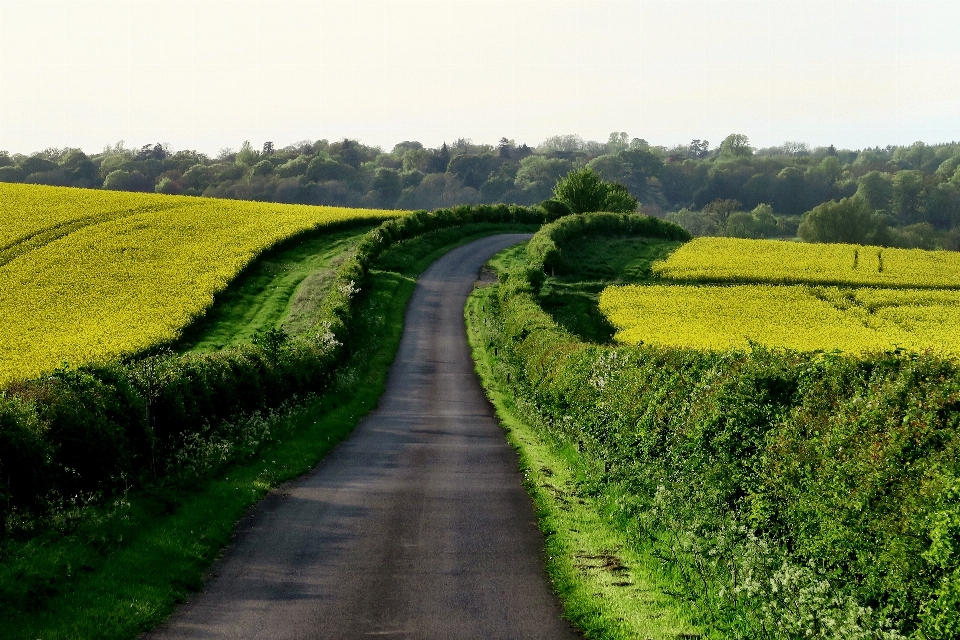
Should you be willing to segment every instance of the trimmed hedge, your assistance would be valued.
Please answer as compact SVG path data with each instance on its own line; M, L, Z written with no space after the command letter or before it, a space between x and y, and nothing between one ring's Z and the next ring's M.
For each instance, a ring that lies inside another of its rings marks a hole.
M567 266L564 261L562 250L570 241L588 236L608 235L613 236L636 236L677 241L688 241L693 237L681 227L671 222L640 214L601 213L566 216L543 227L527 245L527 256L534 265L556 273L565 271Z
M297 396L322 391L347 355L358 299L367 286L370 269L384 252L397 243L431 232L479 222L543 224L548 216L544 209L501 205L421 211L385 222L364 236L352 257L341 265L314 328L306 336L276 344L251 344L207 354L169 354L149 355L108 363L58 370L40 378L15 384L0 392L0 543L12 514L39 515L60 503L87 499L91 495L107 495L132 486L176 484L177 454L188 441L195 445L197 440L222 441L233 433L226 423L282 404Z
M558 326L540 306L529 266L506 275L488 308L487 342L498 350L497 376L512 388L519 409L531 424L580 449L584 465L595 471L579 490L606 496L616 518L639 544L669 564L686 588L685 593L723 637L752 638L951 638L960 637L960 364L927 354L879 353L863 358L762 349L716 353L639 346L602 346L582 342ZM535 237L531 255L539 259L547 238Z

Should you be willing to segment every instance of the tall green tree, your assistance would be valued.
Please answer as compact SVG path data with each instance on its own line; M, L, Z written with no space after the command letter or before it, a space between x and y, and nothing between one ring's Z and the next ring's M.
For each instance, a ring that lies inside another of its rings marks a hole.
M741 206L740 202L734 199L718 199L702 207L702 212L710 216L715 219L721 228L725 227L730 216L739 210Z
M628 149L630 145L630 140L629 135L625 132L610 132L606 146L607 153L615 154Z
M402 191L400 175L395 169L385 168L377 168L373 183L373 189L376 193L378 202L381 206L388 208L394 206Z
M889 210L893 193L892 180L889 174L878 171L871 171L860 177L858 181L858 188L857 195L864 199L869 206L875 210Z
M249 166L253 166L259 160L260 154L257 150L254 149L250 141L245 140L236 155L236 162Z
M883 223L864 200L858 197L851 197L836 201L832 201L821 204L805 214L802 219L798 231L799 237L806 242L829 243L869 243L875 241Z
M753 155L753 149L750 145L749 138L743 134L731 134L722 141L720 148L720 153L721 157L749 157Z
M556 182L571 169L572 163L568 160L560 158L548 158L542 155L531 155L520 161L520 165L515 178L515 184L518 190L530 194L537 201L545 199L549 197Z
M602 211L619 212L630 212L635 211L639 203L637 199L630 195L627 189L622 185L602 180L590 167L584 167L570 172L563 178L559 180L554 188L554 198L566 204L573 213L581 213Z
M921 202L923 187L923 173L918 170L904 170L896 173L893 178L892 185L892 191L893 213L902 224L909 224L919 221L920 217Z

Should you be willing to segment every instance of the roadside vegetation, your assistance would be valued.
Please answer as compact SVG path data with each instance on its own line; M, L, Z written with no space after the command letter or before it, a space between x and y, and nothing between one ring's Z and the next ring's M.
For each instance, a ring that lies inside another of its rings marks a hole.
M573 322L557 323L558 311L544 309L558 278L551 275L567 250L597 242L585 233L555 233L566 225L584 232L598 213L547 225L529 244L522 260L499 273L499 284L476 295L483 312L471 323L474 346L494 393L509 399L511 418L527 426L512 435L530 461L544 442L559 463L572 483L554 482L548 472L530 474L535 499L551 502L543 526L567 556L552 567L560 581L588 583L590 570L575 558L584 545L556 526L556 514L584 501L593 507L618 534L638 566L654 568L649 582L674 599L673 607L705 635L729 638L953 638L960 632L957 487L960 380L955 360L895 349L852 356L749 346L711 352L692 347L631 346L587 340L592 330L571 331ZM630 616L583 588L571 590L569 608L609 619L591 632L597 637L615 637L619 621L648 616L650 610L634 601ZM589 283L591 271L613 263L597 251L580 278ZM619 235L651 238L655 233L624 230ZM627 555L606 545L607 551L621 559ZM582 326L596 327L588 317Z
M531 426L531 409L524 406L524 399L515 396L512 383L498 360L502 354L492 346L497 331L490 326L497 316L489 312L497 302L497 286L484 286L476 289L469 299L465 311L467 330L478 373L510 441L519 453L526 487L534 502L544 536L547 570L564 606L565 615L590 638L623 639L644 638L657 639L704 638L696 623L697 615L676 592L683 588L667 562L636 546L624 530L625 523L610 521L619 517L618 494L604 486L596 461L581 455L575 444L555 436L548 430ZM524 264L527 258L524 244L501 252L487 265L501 275ZM578 302L568 305L563 317L585 334L595 330L594 317L582 317L582 324L575 321L583 307ZM593 263L617 264L622 245L610 255ZM650 267L650 259L632 259L633 266ZM605 241L594 237L586 244L596 249ZM594 288L590 279L584 283L588 292ZM569 285L578 274L570 273L567 277ZM610 244L619 245L618 239L607 237Z
M252 342L271 331L281 330L285 339L303 337L313 325L335 280L337 270L350 256L364 235L372 229L373 225L341 230L326 230L298 236L261 255L222 291L216 295L214 304L207 312L186 328L173 346L178 351L211 352Z
M199 589L203 572L229 538L238 516L271 488L308 470L375 405L401 334L405 306L420 271L451 247L491 233L535 230L545 219L545 210L501 207L420 212L386 222L357 239L345 231L342 240L355 247L342 257L311 330L294 336L281 328L294 309L263 324L251 341L212 352L161 352L110 363L58 370L49 376L8 387L0 397L0 458L3 526L0 541L0 623L3 637L130 637L162 620L189 591ZM297 241L268 254L229 289L210 317L223 319L224 330L209 322L200 335L236 335L244 322L230 311L238 296L258 294L269 307L275 285L299 270L290 265L311 253ZM300 285L329 268L329 261L308 259Z

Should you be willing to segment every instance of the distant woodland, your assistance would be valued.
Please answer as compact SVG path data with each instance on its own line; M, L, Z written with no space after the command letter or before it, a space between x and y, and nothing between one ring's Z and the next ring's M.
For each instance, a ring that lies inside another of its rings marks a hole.
M161 143L128 149L121 142L91 156L78 149L52 148L29 155L0 153L0 181L279 202L404 209L432 209L460 204L503 203L530 205L550 198L557 180L575 168L587 166L605 180L622 184L640 201L642 212L675 221L696 235L724 235L740 237L796 237L813 242L857 242L906 247L960 249L960 142L849 150L791 142L775 147L755 149L744 134L732 134L715 147L703 139L670 148L650 145L623 132L613 132L607 142L587 141L576 135L555 136L534 147L503 138L496 145L476 144L466 138L431 149L414 140L398 143L389 152L350 139L305 141L277 149L271 141L258 148L245 141L239 150L224 149L215 157L188 150L176 151Z

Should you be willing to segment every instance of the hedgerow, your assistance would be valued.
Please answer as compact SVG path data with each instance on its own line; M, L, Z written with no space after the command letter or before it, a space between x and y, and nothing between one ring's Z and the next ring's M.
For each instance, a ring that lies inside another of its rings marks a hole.
M543 227L527 245L527 255L534 265L555 273L561 273L567 266L564 261L561 248L572 240L587 236L614 235L640 236L670 240L684 241L692 239L690 234L678 225L645 215L609 213L602 212L565 216Z
M637 545L672 566L688 598L723 637L748 638L954 638L960 630L960 371L956 362L921 353L882 352L856 358L834 353L805 353L756 347L716 352L642 346L605 346L582 342L556 324L537 302L539 285L530 265L502 276L498 292L487 307L486 340L496 353L496 375L511 388L524 419L552 436L579 448L585 464L596 471L581 490L607 496L620 522ZM530 253L536 257L547 239L535 236Z

